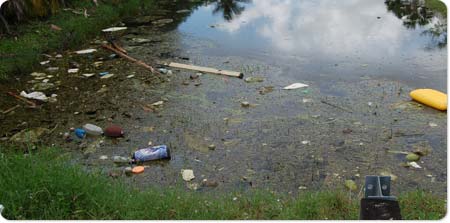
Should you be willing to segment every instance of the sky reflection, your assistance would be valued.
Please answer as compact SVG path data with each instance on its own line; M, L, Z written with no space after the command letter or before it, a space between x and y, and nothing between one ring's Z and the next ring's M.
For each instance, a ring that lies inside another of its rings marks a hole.
M436 19L431 19L429 24L412 29L405 26L403 20L388 10L384 1L366 0L347 0L343 1L323 0L300 1L294 0L254 0L249 4L245 4L245 10L229 21L213 13L214 5L201 8L192 15L185 23L180 26L179 30L198 37L211 39L217 43L230 54L254 54L258 52L263 52L274 60L279 60L285 57L295 57L299 63L308 63L310 72L317 71L325 64L350 63L354 66L342 71L351 72L351 69L362 64L371 64L377 66L381 72L388 74L399 73L395 75L412 76L429 75L436 79L445 79L446 65L446 47L441 48L435 47L430 49L431 37L422 33L440 22Z

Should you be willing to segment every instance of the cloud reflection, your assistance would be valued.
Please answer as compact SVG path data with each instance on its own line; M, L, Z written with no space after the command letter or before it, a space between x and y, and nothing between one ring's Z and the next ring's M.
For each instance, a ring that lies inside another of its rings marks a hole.
M402 21L388 13L385 6L376 1L363 1L357 0L335 1L326 0L308 1L284 0L254 0L252 5L247 8L240 16L229 22L223 24L220 29L233 34L252 24L258 24L257 33L270 40L276 49L286 52L311 54L312 52L321 54L350 55L357 50L364 54L368 53L377 55L394 54L399 50L403 40L408 39L406 29L402 25Z

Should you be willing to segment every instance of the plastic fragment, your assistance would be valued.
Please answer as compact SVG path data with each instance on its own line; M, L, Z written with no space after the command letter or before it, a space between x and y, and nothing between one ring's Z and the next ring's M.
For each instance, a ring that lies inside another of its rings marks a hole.
M81 50L74 52L77 54L88 54L98 51L95 49L84 49L86 50Z
M288 90L298 89L301 88L308 87L309 85L301 83L296 83L292 84L283 88L283 89Z

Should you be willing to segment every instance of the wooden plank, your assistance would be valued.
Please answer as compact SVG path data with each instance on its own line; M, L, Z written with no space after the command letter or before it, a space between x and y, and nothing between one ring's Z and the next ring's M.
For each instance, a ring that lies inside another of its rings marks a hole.
M221 70L213 68L197 66L193 65L183 64L172 62L169 65L169 67L184 69L196 71L200 72L216 74L221 75L231 76L232 77L243 78L243 73L239 72L223 70Z

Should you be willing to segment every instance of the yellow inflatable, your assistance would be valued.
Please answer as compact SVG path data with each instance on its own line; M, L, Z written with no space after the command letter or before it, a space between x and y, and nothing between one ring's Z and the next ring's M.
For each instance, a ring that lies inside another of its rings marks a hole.
M418 89L411 92L410 95L413 99L419 102L434 108L440 110L444 111L447 110L447 94L441 92L436 90L430 89Z

